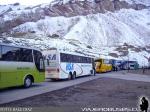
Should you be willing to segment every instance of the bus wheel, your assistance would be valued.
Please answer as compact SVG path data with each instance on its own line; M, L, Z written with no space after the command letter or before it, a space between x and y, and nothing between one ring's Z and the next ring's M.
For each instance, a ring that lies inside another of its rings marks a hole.
M30 76L27 76L24 80L24 86L25 88L29 88L32 84L32 80Z
M76 77L76 71L74 71L72 77L73 81Z
M56 81L56 79L51 79L51 81Z
M69 80L73 79L72 78L72 72L69 72L68 79Z

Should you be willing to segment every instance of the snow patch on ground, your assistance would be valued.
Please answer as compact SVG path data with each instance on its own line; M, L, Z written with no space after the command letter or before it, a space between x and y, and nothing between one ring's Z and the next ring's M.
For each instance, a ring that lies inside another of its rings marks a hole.
M115 53L119 55L119 52L114 49L126 43L130 45L137 46L143 46L150 45L150 38L149 40L150 34L150 9L145 9L137 11L132 9L122 9L115 12L108 12L104 14L98 13L100 14L93 14L85 16L79 16L67 18L68 17L46 17L36 22L27 22L16 27L12 29L11 33L18 33L35 32L35 37L16 38L8 37L7 40L14 44L26 46L32 47L30 46L36 47L42 49L46 49L54 47L67 52L78 52L86 54L93 55L96 57L105 57L110 59L115 58L107 55L110 53ZM19 8L14 8L10 13L9 11L11 6L0 6L0 14L7 13L4 17L4 21L11 20L23 11L26 13L30 13L31 10L28 10L21 6L16 6ZM144 51L139 53L135 52L129 51L129 55L124 57L118 57L118 59L131 60L136 60L143 66L148 64L147 59L143 56L150 57L150 54ZM42 8L46 5L41 5ZM1 40L0 38L0 42L4 42ZM35 7L33 11L37 8ZM18 9L21 8L22 10Z

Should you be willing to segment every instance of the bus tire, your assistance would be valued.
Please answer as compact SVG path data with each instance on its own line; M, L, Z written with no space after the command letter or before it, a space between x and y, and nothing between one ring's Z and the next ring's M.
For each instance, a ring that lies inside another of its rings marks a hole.
M51 79L51 81L55 82L57 80L55 79Z
M24 86L25 88L29 88L32 84L32 77L31 76L27 76L24 80Z
M74 71L72 77L73 81L76 77L76 71Z
M73 79L72 78L72 72L69 72L68 79L69 80Z

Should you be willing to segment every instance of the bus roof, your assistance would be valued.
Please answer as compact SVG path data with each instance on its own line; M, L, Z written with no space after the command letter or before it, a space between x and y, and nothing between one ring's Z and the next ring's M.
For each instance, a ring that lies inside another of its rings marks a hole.
M17 47L22 48L31 49L39 51L41 50L36 48L32 48L30 47L31 48L28 47L16 45L12 45L8 44L0 43L0 45L12 47Z
M80 56L92 58L93 58L95 57L85 55L80 53L68 51L61 51L57 49L47 49L49 50L45 50L41 51L45 53L43 54L45 54L50 51L55 51L59 53L63 53L68 54Z

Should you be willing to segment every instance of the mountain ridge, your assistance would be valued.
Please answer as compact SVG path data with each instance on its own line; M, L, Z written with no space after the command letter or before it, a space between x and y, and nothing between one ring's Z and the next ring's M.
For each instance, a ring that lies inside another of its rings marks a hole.
M50 4L42 4L37 6L31 7L23 7L18 4L11 6L11 10L8 5L6 10L0 10L0 33L3 37L0 37L0 42L10 44L20 45L27 46L31 47L32 46L42 49L47 49L55 47L61 50L78 52L91 55L100 56L109 56L109 58L128 59L129 56L133 60L137 60L143 66L143 60L147 66L148 62L146 57L150 57L150 43L149 39L150 33L150 9L148 6L141 4L131 4L125 1L113 0L98 0L97 2L83 1L62 2L58 2Z
M52 5L39 5L32 7L28 7L20 8L18 3L17 5L17 3L10 7L5 11L2 13L0 13L0 20L4 22L0 24L0 34L5 32L9 32L10 29L17 26L22 24L26 22L35 22L38 20L43 19L47 16L52 17L62 16L67 17L80 16L78 15L85 16L89 14L104 13L108 11L115 12L113 11L119 10L123 8L128 8L126 9L132 8L136 10L139 10L147 8L148 7L142 4L130 4L124 1L114 0L113 1L107 0L97 0L94 2L84 1L80 1L68 2L64 4L62 3L58 3L62 1L58 0L60 1L57 3L56 3ZM18 7L17 10L13 11L14 6ZM11 20L7 19L5 18L12 18ZM22 10L22 11L19 10L23 9Z

